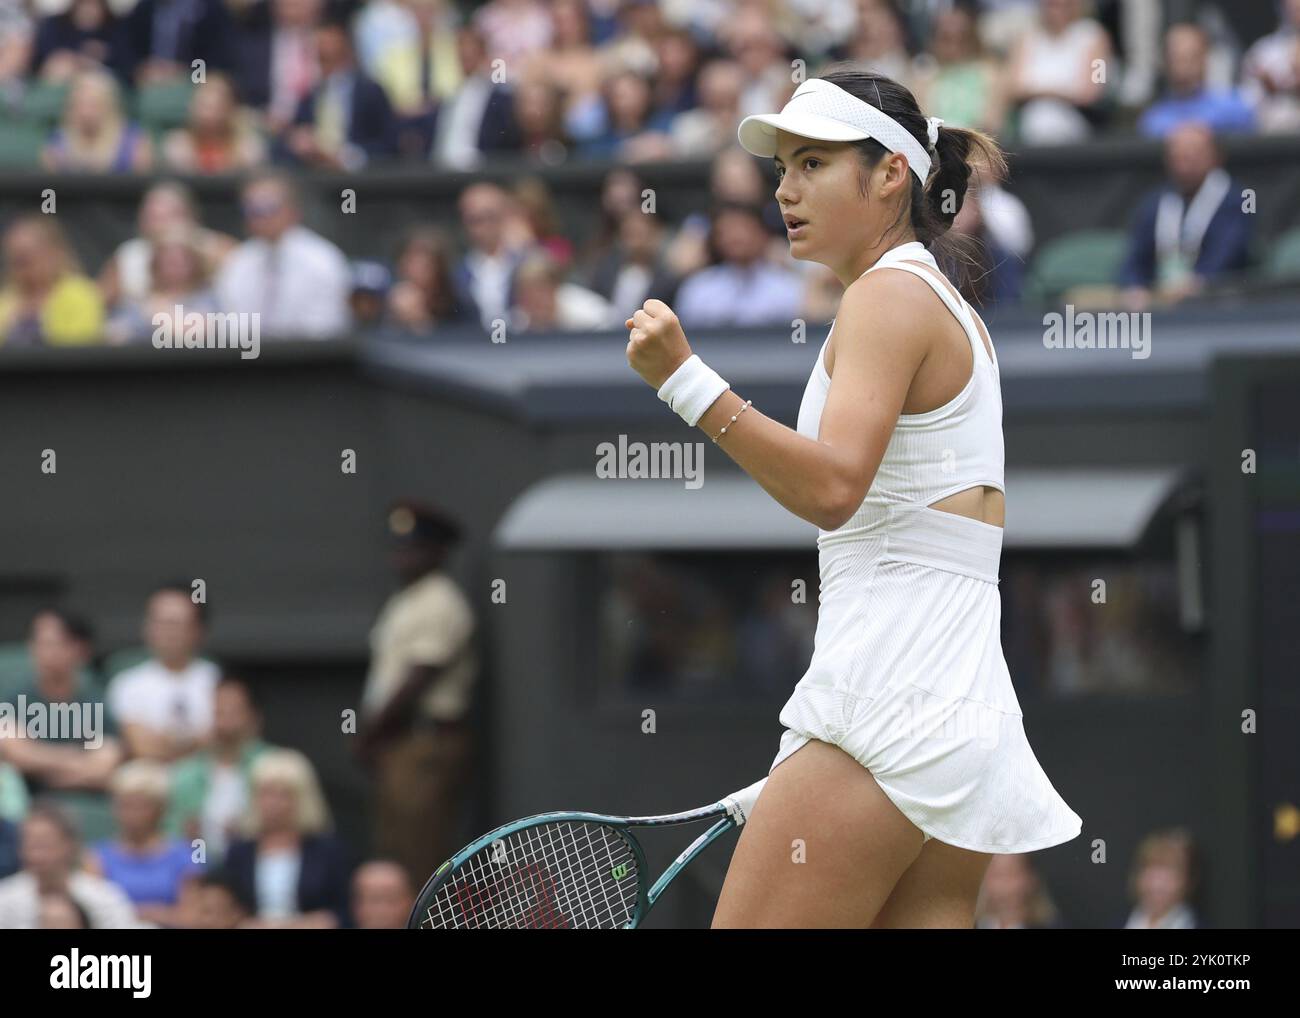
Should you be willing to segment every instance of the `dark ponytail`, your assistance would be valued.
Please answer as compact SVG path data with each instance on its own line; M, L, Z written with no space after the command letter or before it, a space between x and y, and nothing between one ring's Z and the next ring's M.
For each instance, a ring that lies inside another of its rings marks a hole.
M818 75L887 114L909 132L932 157L931 176L924 186L913 173L909 199L902 204L901 216L907 216L917 239L929 249L939 262L957 266L959 288L967 288L974 270L980 266L978 238L949 233L967 193L972 174L978 169L994 181L1004 178L1007 162L996 141L982 132L941 126L935 147L929 144L927 120L910 90L887 76L860 70L851 65L841 65ZM874 139L848 143L858 149L868 170L873 167L890 151Z

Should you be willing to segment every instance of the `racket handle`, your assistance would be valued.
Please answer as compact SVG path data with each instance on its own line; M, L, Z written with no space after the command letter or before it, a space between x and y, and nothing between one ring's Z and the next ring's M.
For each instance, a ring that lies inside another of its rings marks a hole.
M766 775L765 777L747 787L724 798L723 802L727 805L728 814L734 819L737 827L743 826L751 812L767 779Z

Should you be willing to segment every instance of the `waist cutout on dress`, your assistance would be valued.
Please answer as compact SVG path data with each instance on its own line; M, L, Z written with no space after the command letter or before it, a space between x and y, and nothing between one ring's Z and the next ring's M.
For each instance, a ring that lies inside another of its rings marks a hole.
M1003 528L971 518L920 504L902 504L889 507L886 528L887 542L884 558L915 563L974 577L996 584L999 577L999 567L1003 538Z

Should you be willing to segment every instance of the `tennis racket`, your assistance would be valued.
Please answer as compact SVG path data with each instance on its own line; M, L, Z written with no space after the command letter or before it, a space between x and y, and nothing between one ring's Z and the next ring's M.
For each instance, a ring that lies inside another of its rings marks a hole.
M436 870L420 893L407 924L410 929L480 928L485 929L632 929L640 925L668 884L714 841L745 822L767 778L707 806L675 814L644 817L622 817L583 812L551 812L520 819L497 828L466 846ZM686 847L651 886L641 845L633 834L634 829L678 825L711 819L717 821Z

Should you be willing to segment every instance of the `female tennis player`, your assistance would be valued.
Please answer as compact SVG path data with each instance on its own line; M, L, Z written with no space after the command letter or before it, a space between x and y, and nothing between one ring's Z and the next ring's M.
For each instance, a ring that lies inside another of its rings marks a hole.
M698 426L784 507L818 527L820 598L814 657L779 715L785 729L767 781L738 842L714 917L714 927L971 927L980 883L992 853L1024 853L1077 837L1082 822L1052 786L1028 743L1001 646L998 577L1004 521L1004 454L998 362L986 327L940 270L932 251L958 250L948 232L979 160L1000 172L1004 164L995 141L924 116L909 90L883 76L840 68L802 83L780 113L748 116L739 124L739 143L755 156L774 157L792 256L825 264L843 281L845 292L807 383L795 431L766 416L693 353L670 307L651 299L629 319L628 362L689 425Z

